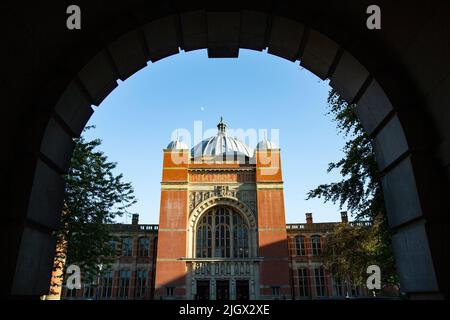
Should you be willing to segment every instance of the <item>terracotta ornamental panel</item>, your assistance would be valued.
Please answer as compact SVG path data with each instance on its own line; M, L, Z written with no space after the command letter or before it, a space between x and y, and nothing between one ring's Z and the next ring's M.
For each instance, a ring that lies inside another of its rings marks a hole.
M225 182L238 183L255 183L255 173L253 172L245 171L241 172L237 171L233 172L229 172L225 171L226 172L191 172L189 175L189 182L196 183L221 183Z

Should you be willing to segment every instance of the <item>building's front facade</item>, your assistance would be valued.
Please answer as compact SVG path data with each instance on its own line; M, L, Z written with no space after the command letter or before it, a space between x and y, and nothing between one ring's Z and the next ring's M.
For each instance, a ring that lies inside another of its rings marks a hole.
M291 298L288 253L280 157L280 150L267 141L260 142L254 152L241 141L227 135L225 122L221 121L218 125L217 135L202 141L190 150L178 140L174 141L164 150L155 297L163 299L269 299L280 297Z
M107 278L101 279L94 293L89 284L82 290L64 291L62 296L107 299L186 299L209 300L304 299L363 295L365 291L335 282L322 266L321 257L325 236L336 223L313 223L311 214L307 214L307 223L286 225L285 216L280 150L270 141L264 140L259 143L254 151L242 142L228 135L225 124L221 119L216 135L202 141L191 149L177 139L171 142L164 151L162 173L160 215L159 225L138 225L135 219L132 225L112 225L111 232L121 239L118 248L120 256L116 257ZM348 223L344 215L341 223ZM149 239L145 244L141 243L142 239Z

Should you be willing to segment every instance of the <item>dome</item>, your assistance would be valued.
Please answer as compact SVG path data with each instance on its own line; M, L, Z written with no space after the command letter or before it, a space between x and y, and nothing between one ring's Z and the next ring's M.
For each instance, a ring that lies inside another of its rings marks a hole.
M265 150L278 149L278 148L272 141L265 139L261 141L257 144L256 150Z
M235 155L243 155L251 158L253 154L253 150L244 143L236 138L231 137L226 134L226 125L221 117L220 123L216 126L218 127L218 131L217 135L206 139L202 141L196 145L191 149L191 156L196 158L197 157L205 156L208 157L215 157L220 156L226 154Z
M169 143L166 148L168 150L178 150L189 149L189 147L184 143L177 138Z

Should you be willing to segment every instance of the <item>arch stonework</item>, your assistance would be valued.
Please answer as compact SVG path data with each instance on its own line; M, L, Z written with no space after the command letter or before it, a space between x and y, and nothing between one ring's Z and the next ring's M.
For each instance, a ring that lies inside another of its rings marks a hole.
M195 252L194 243L195 245L195 231L200 217L211 209L218 206L226 206L234 209L240 213L247 223L249 227L250 241L251 255L256 257L258 248L257 241L257 229L256 214L244 203L237 198L229 197L219 197L215 196L205 200L196 206L191 212L189 216L188 230L187 234L188 238L188 258L194 258Z
M248 224L252 229L256 229L256 214L244 203L237 198L231 197L227 197L215 196L207 199L202 202L195 207L191 212L189 218L189 227L195 229L197 221L201 215L210 209L216 206L222 205L231 207L237 210L246 220Z
M449 269L449 227L450 133L450 65L448 61L450 30L449 25L450 3L442 1L432 1L426 4L412 4L406 1L378 1L383 13L383 29L376 31L365 30L364 15L368 2L351 0L332 3L319 1L291 4L259 3L245 0L235 5L214 5L198 1L173 3L161 5L140 1L111 4L108 10L100 11L93 2L80 1L80 7L87 12L81 33L72 33L59 25L62 19L50 16L44 25L33 20L14 20L15 13L24 10L11 4L1 13L6 14L2 21L18 31L5 36L15 57L4 58L9 62L4 71L6 95L5 101L11 121L4 135L6 142L5 184L9 186L5 211L11 213L3 225L2 242L10 244L4 253L5 284L2 288L2 295L35 296L47 293L55 245L53 233L58 230L64 190L63 174L67 172L73 147L72 138L79 135L96 107L118 85L116 80L124 80L148 64L184 50L208 49L208 57L237 57L240 48L262 51L299 63L322 79L330 79L330 84L348 101L357 104L357 113L363 126L375 142L378 163L383 175L383 187L390 226L394 232L393 242L402 289L413 297L448 297L450 288ZM29 8L35 16L45 17L47 12L66 12L62 3ZM36 36L30 38L28 30L35 30ZM29 55L38 51L39 61ZM418 21L410 26L407 21Z

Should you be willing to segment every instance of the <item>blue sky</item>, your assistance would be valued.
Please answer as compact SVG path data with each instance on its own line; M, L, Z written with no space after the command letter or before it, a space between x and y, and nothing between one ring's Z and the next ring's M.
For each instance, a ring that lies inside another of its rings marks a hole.
M187 53L183 52L150 65L120 84L96 109L88 124L97 126L85 134L87 139L100 138L103 142L101 148L111 161L117 162L117 172L122 172L126 180L133 184L138 202L129 210L134 213L140 213L140 223L158 223L162 156L162 150L170 141L172 133L179 127L193 132L194 121L202 121L204 129L215 128L222 115L229 128L252 129L279 129L279 143L281 150L287 222L305 222L305 212L313 212L314 221L340 221L339 207L330 203L324 204L321 199L305 200L307 191L322 183L334 181L340 177L338 173L326 173L328 163L341 158L344 140L338 133L330 115L327 115L326 100L329 89L328 83L321 80L307 70L302 69L299 65L269 54L245 50L240 50L239 59L208 59L205 49ZM130 218L118 218L119 222L130 222Z

